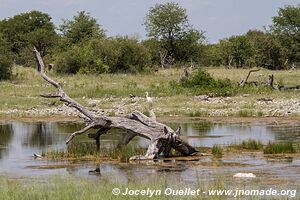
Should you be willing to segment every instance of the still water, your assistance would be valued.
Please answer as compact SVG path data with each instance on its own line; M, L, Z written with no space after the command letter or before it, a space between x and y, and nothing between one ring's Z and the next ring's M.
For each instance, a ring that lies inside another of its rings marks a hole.
M82 162L69 162L38 160L34 160L32 156L34 153L41 154L49 149L57 149L66 148L65 141L69 134L74 131L78 130L84 125L79 122L59 122L55 121L39 122L4 121L0 123L0 174L15 175L26 177L60 174L89 177L90 178L99 178L94 175L90 175L88 171L99 167L101 172L101 177L112 179L124 182L154 178L160 175L168 176L170 181L179 179L187 182L194 182L198 180L209 180L215 178L217 174L227 177L232 177L233 174L239 172L253 172L263 181L269 180L269 184L273 184L274 178L283 184L294 184L299 186L300 174L300 161L299 157L286 158L277 160L266 158L263 154L226 156L220 160L216 160L210 157L204 157L198 160L192 161L171 161L167 162L139 163L132 164L128 163L102 163L102 164ZM225 145L238 144L247 139L256 139L267 145L268 141L277 142L283 142L287 141L300 144L300 123L284 124L279 125L272 122L226 123L216 123L203 120L186 120L174 123L164 122L175 129L180 125L182 128L182 136L192 145L198 147L211 147L215 144ZM116 144L121 137L123 131L116 131L101 137L101 146ZM136 137L131 144L147 147L148 141L142 138ZM87 137L82 140L89 140Z

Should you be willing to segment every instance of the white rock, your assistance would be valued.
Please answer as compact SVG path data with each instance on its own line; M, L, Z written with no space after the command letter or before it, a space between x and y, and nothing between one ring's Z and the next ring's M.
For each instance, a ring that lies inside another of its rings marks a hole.
M33 156L35 158L43 158L41 155L34 153Z
M256 178L256 175L252 173L238 173L236 174L232 177L239 178Z

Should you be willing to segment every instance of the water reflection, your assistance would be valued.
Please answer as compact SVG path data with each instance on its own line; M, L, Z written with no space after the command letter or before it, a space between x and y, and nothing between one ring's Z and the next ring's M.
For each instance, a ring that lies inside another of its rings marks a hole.
M42 165L48 166L56 163L54 162L39 160L33 160L32 156L34 153L41 154L50 148L55 149L65 148L65 141L70 133L82 128L83 124L79 122L4 122L0 124L0 173L5 172L15 172L21 175L35 174L40 175L59 173L87 175L89 170L94 174L108 175L114 173L122 175L125 180L128 174L142 176L142 177L155 174L174 173L179 174L187 179L196 169L197 173L202 173L204 169L209 173L213 172L202 168L208 161L203 158L200 163L197 161L189 162L201 167L193 167L186 165L184 161L165 161L162 163L144 163L140 165L131 165L126 163L101 165L93 165L82 163L68 164L58 163L62 166L54 169L42 169L38 167ZM179 123L175 123L165 122L176 130L178 126L182 126L182 135L192 146L203 146L210 147L216 144L226 145L239 143L250 138L259 140L266 145L270 141L282 142L283 141L291 141L298 144L300 140L300 124L288 125L272 125L265 123L215 123L204 121L183 121ZM124 133L122 130L113 130L113 134L109 133L101 137L101 146L111 146L117 143ZM268 161L259 159L242 157L236 158L234 162L259 165L264 165L279 163L275 161ZM129 144L146 147L150 143L145 139L137 137ZM79 140L90 140L85 134ZM232 167L228 166L223 159L221 164L228 167L229 171ZM294 165L296 161L287 159L289 164ZM220 165L216 160L216 165ZM295 164L299 166L299 163Z
M0 161L5 153L6 153L8 149L7 144L9 144L12 137L12 134L10 133L14 132L12 130L12 126L9 124L0 124Z

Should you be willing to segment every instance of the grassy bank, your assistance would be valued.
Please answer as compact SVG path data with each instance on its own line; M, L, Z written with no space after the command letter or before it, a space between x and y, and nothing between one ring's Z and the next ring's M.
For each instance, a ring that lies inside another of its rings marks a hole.
M264 190L257 183L249 180L247 181L234 180L218 175L212 180L203 180L199 179L196 183L187 185L183 180L172 181L171 177L169 180L165 177L158 177L155 179L149 179L146 181L129 181L126 183L119 182L117 177L108 179L99 177L99 178L92 180L91 179L68 176L52 176L47 177L47 182L40 179L34 179L30 181L27 179L15 179L4 177L0 177L0 199L11 200L81 200L85 199L92 200L100 200L98 199L113 200L133 199L142 200L150 199L161 200L166 200L173 199L178 200L187 199L185 200L195 199L199 200L206 199L216 200L227 199L264 199L268 198L277 199L297 198L298 196L294 187L289 187L287 185L271 187L274 189L287 189L292 190L284 196L255 195L257 193L251 193L253 195L249 195L249 193L237 192L238 189L247 191ZM128 187L128 190L140 191L145 190L144 195L132 195L124 194ZM179 191L184 191L189 188L192 190L199 190L198 195L190 193L186 193L189 195L180 195ZM226 195L216 194L216 190L221 191L227 190L232 192ZM152 193L150 198L150 193L146 193L147 189L161 192ZM215 193L211 193L210 191L215 191ZM227 184L229 180L231 184ZM117 196L116 191L119 192Z
M174 87L171 82L176 82L182 72L180 69L168 69L149 74L105 74L96 76L94 75L79 75L61 76L50 72L49 75L59 81L69 95L81 103L93 109L101 109L109 115L116 115L136 110L146 111L146 104L144 95L147 90L154 99L154 105L157 115L164 116L172 116L176 115L197 117L200 116L233 116L244 117L257 116L255 117L266 116L299 115L299 108L294 106L300 97L299 91L272 91L268 89L260 87L247 87L243 89L238 89L229 97L217 97L206 100L196 97L190 89ZM53 99L49 100L40 97L39 94L53 91L52 87L41 79L34 69L18 67L13 70L14 78L9 81L4 81L0 82L0 114L5 116L14 115L26 116L31 115L66 115L61 103ZM299 85L300 70L288 71L276 71L262 70L251 75L249 81L258 81L265 82L269 74L275 74L275 84L279 83L286 85ZM246 76L248 70L244 69L232 69L226 70L222 68L207 68L205 70L217 78L228 78L234 83L240 82L241 78ZM268 97L273 101L258 101L259 98L265 98ZM69 115L75 115L70 110Z
M96 146L94 142L83 142L77 141L71 143L66 149L54 150L48 149L43 155L46 159L51 160L87 160L103 162L107 161L128 162L132 156L141 155L145 155L148 148L143 148L139 146L132 145L128 145L121 147L114 146L108 147L101 147L99 151L96 150ZM239 154L243 152L262 152L265 154L295 154L295 155L300 153L300 145L294 145L291 143L268 143L267 145L263 145L260 141L250 139L242 141L240 144L234 144L227 146L213 145L213 148L205 147L198 147L199 152L205 155L211 156L215 158L222 158L222 156L227 154L235 153ZM179 160L182 155L172 150L173 160L179 155ZM201 157L200 153L198 157Z
M129 182L125 184L117 181L101 179L95 180L90 180L82 178L54 176L47 177L47 181L37 180L27 181L29 180L15 179L0 177L0 199L11 200L81 200L85 199L92 200L106 199L104 200L133 199L140 199L138 200L150 199L150 197L146 195L128 196L130 195L122 195L126 190L126 188L134 190L147 190L147 188L154 190L162 190L161 194L153 195L151 199L163 200L172 199L217 199L229 199L233 196L217 195L209 195L201 193L203 191L213 190L232 189L234 193L236 188L240 188L238 183L234 184L230 184L230 188L226 188L226 180L222 177L218 177L213 181L200 181L194 186L188 186L184 184L184 182L179 180L171 184L164 178L143 182ZM179 196L181 195L165 195L164 192L166 188L170 188L174 190L182 190L186 188L197 189L201 189L199 195ZM111 191L115 188L119 188L121 193L118 195L113 195ZM251 199L264 199L266 196L252 196ZM250 184L249 183L249 189L255 189L256 187ZM246 196L239 196L235 199L244 199ZM243 188L247 189L248 186L240 185Z
M66 150L60 149L62 150L53 150L49 149L46 153L45 151L44 155L47 159L54 160L61 160L78 159L82 160L83 159L88 159L100 161L103 160L109 160L114 161L112 160L123 162L128 162L130 158L131 157L137 155L143 155L145 154L147 149L137 146L128 145L121 147L114 146L108 147L101 147L99 151L96 151L96 146L94 142L72 142L67 148Z

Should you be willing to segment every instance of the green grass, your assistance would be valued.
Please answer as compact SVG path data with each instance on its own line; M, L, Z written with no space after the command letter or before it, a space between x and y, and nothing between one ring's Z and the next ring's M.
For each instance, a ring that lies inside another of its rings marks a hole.
M256 150L262 149L263 148L263 144L259 141L252 139L248 139L250 140L244 141L242 142L241 147L245 149Z
M272 143L270 142L264 149L264 154L275 154L292 153L296 153L296 150L292 143Z
M236 114L237 117L250 117L255 115L255 114L254 110L244 109L243 110L239 110Z
M155 111L158 116L172 115L191 116L195 117L204 116L211 116L213 111L220 110L216 115L235 116L243 117L268 115L267 110L273 110L281 108L273 108L272 104L268 105L269 109L262 105L257 105L256 99L262 97L270 97L276 99L300 99L300 93L293 91L273 91L265 87L255 87L235 88L231 93L235 103L221 102L217 101L213 103L209 101L200 101L193 97L197 94L206 93L210 91L199 90L197 92L195 88L187 88L179 86L176 82L182 72L182 69L174 68L146 74L118 74L84 75L80 74L72 75L59 75L52 72L47 74L61 83L66 93L77 101L85 106L89 106L89 99L101 100L94 109L104 109L113 111L106 111L112 114L118 109L113 110L115 105L122 105L126 106L126 112L130 112L137 109L143 112L146 110L145 92L148 91L150 95L154 100L154 105ZM41 79L36 70L31 68L15 67L13 71L14 76L12 80L0 82L0 115L28 115L27 109L31 108L42 109L49 108L48 103L56 100L52 99L46 99L39 96L40 94L53 92L54 88ZM251 75L250 80L264 80L268 74L274 73L276 77L282 78L287 85L299 85L300 70L295 70L291 73L288 71L276 71L262 70L257 74L263 74L263 76ZM207 68L206 71L216 78L221 79L229 78L232 83L237 83L241 77L246 75L249 70L239 69ZM51 108L63 105L57 100L56 106L50 107ZM242 94L249 94L249 97L241 97ZM135 96L140 98L132 99L128 96ZM15 112L7 112L15 109Z
M145 186L151 187L152 189L163 187L160 185L155 185L152 183L148 184L132 183L126 185L118 183L114 183L110 181L101 179L101 181L93 181L81 178L76 179L71 177L57 177L48 178L47 182L41 181L33 181L26 183L22 183L22 181L16 180L11 180L3 178L0 179L1 183L0 190L0 199L3 200L86 200L96 200L103 199L107 200L114 199L128 199L128 196L121 196L123 195L116 196L112 194L112 188L120 188L123 192L127 186L132 188L141 189ZM147 199L150 197L142 197L140 198L134 198L137 199ZM163 197L159 199L169 199L162 196Z
M101 199L108 200L120 200L131 199L144 200L148 199L165 200L173 199L177 200L186 199L208 199L205 195L200 194L199 196L174 196L172 195L168 196L163 194L164 190L169 187L173 189L183 189L187 187L183 182L179 180L173 183L169 184L166 178L158 178L154 180L134 181L130 181L126 184L117 182L117 177L113 177L106 179L90 180L83 178L78 178L67 176L52 176L47 177L47 181L41 180L34 180L28 181L20 179L11 179L0 177L0 199L3 200L97 200ZM127 188L137 190L145 190L149 188L152 190L162 190L162 195L158 195L152 197L140 195L136 196L120 195L113 195L111 191L115 188L119 188L122 194ZM215 181L211 182L202 182L195 186L191 186L191 189L199 189L203 190L214 189L224 189L224 179L221 177L217 177ZM223 197L215 195L208 198L211 199L223 199Z
M44 153L44 156L48 159L56 160L67 159L82 159L103 160L101 159L110 160L117 160L123 162L128 162L130 158L131 157L137 155L143 155L146 153L146 149L136 146L128 145L120 147L118 147L114 145L110 147L100 147L100 151L96 151L96 146L94 142L77 142L75 141L68 145L67 149L65 150L53 150L49 149L48 151Z
M212 150L212 155L216 158L221 158L223 154L223 150L221 146L219 145L213 145Z
M197 110L195 111L191 111L189 114L190 117L201 117L208 116L209 115L207 111L201 111Z
M187 185L184 181L180 180L172 181L166 176L154 179L144 179L140 181L131 180L129 179L127 183L121 183L118 181L118 177L114 176L107 178L104 177L100 178L90 179L78 177L55 175L57 176L48 176L46 180L36 179L20 179L0 177L0 199L3 200L97 200L101 199L108 200L125 200L129 199L144 200L152 199L157 200L189 200L194 199L200 200L205 199L218 200L232 198L231 196L213 195L202 194L201 191L231 189L234 193L236 188L254 189L258 189L257 184L232 182L230 185L228 182L223 176L217 175L213 181L201 180L199 178L195 185ZM151 197L144 195L130 196L121 194L125 192L126 188L134 190L147 190L147 188L154 190L161 190L161 195L157 195ZM200 195L191 195L187 196L177 195L165 195L164 192L166 188L170 188L174 190L184 190L185 188L200 189ZM113 195L111 191L115 188L120 189L121 195ZM251 199L265 199L267 196L251 196ZM235 199L245 199L246 196L239 196Z

